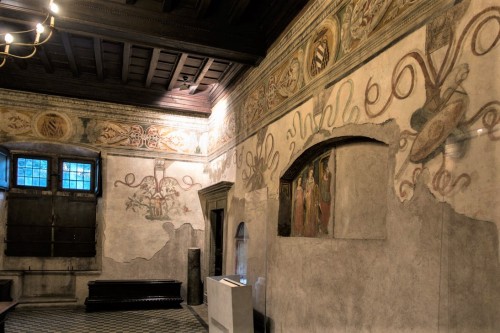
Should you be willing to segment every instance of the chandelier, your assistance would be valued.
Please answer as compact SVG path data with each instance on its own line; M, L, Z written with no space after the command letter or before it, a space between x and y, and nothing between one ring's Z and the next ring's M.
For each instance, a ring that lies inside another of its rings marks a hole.
M50 0L49 6L49 10L44 20L31 29L22 31L14 31L0 34L0 49L4 46L4 50L0 52L0 57L3 58L0 63L0 67L4 66L8 57L23 59L31 58L37 52L37 46L44 44L49 40L53 32L55 21L54 15L59 12L59 8L57 4ZM15 53L18 49L23 50L21 54ZM11 47L16 47L15 50L11 50ZM26 40L32 40L32 42L26 42Z

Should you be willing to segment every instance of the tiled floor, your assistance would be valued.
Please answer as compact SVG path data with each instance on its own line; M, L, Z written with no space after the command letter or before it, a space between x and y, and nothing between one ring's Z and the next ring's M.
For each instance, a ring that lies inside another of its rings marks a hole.
M92 332L107 333L129 332L154 333L168 332L173 333L206 333L208 330L204 321L195 310L183 303L182 308L174 309L161 309L91 312L85 312L85 307L35 308L18 308L9 314L5 326L5 333L54 333L58 332L65 333L88 333ZM199 308L197 312L204 312L204 308Z

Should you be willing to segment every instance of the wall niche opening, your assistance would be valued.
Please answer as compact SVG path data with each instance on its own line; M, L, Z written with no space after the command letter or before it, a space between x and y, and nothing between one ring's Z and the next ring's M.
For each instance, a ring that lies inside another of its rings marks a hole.
M388 172L389 148L387 144L368 137L348 137L328 140L311 147L295 159L280 179L280 195L278 236L289 237L341 238L350 239L384 239L386 235L385 223L387 210Z

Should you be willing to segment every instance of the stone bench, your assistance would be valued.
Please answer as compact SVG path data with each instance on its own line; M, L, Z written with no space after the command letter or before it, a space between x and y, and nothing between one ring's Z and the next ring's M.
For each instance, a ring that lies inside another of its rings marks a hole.
M124 309L135 308L164 308L179 307L183 300L180 294L180 289L182 282L175 280L96 280L88 282L89 294L85 301L86 311Z

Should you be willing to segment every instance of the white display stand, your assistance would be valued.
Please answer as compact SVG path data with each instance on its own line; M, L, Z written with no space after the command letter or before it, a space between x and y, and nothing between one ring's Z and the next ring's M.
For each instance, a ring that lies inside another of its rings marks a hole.
M230 279L234 276L214 276L212 277L207 277L207 295L208 309L209 333L254 333L253 322L252 286L241 284L238 279Z

